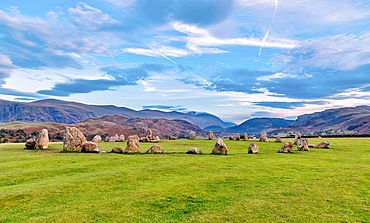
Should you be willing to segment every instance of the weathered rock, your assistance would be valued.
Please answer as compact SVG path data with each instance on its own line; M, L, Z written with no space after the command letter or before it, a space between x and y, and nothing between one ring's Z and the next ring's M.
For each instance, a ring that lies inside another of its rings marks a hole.
M282 142L281 139L280 135L279 137L278 135L275 140L275 142Z
M316 145L315 148L329 148L329 143L330 145L329 141L326 140Z
M120 154L124 152L121 147L116 146L114 147L113 148L111 152L112 153L119 153Z
M292 144L297 145L297 144L298 139L301 139L301 135L299 132L295 134L294 143Z
M161 140L159 136L155 136L153 140L157 141L158 142Z
M98 153L100 152L100 148L98 144L99 143L88 141L84 143L82 148L81 152L90 153Z
M235 140L238 140L239 142L240 138L240 134L238 132L235 136Z
M217 138L217 140L213 148L212 153L212 154L216 154L220 155L218 154L226 155L228 151L228 149L226 145L222 139L223 138Z
M127 138L127 142L126 149L125 147L124 153L140 153L140 148L139 137L136 135L131 135Z
M153 134L152 129L149 128L146 133L146 137L150 140L148 141L153 140Z
M212 140L214 136L213 133L213 131L209 131L208 138L210 140Z
M290 142L285 142L280 148L278 151L278 153L287 153L287 152L291 153L293 148L293 144Z
M264 132L264 131L260 133L260 137L259 141L262 142L268 142L268 140L266 132Z
M103 141L108 142L109 142L110 138L109 136L106 136L105 140Z
M232 136L227 137L230 139L228 140L234 140L234 137Z
M48 147L49 142L48 131L47 129L42 129L42 130L38 137L36 141L36 148L39 149L47 149Z
M139 138L139 142L150 142L150 140L146 135L145 137L141 137Z
M259 149L257 145L253 142L251 142L248 148L248 153L251 154L257 154L259 151Z
M102 141L102 139L100 135L95 135L93 139L90 141L98 143Z
M155 154L159 154L164 153L164 148L162 146L158 145L154 145L150 147L146 152L147 153Z
M122 133L121 135L119 135L117 142L124 142L125 141L125 137Z
M174 136L169 136L169 140L176 140L176 137Z
M244 133L243 136L243 140L246 140L244 141L249 140L249 137L247 133Z
M202 154L202 152L199 148L193 147L191 149L190 147L186 153L187 154Z
M309 151L308 142L308 140L304 138L299 138L297 141L297 146L299 151Z
M196 133L195 132L191 130L189 134L189 139L194 140L196 137Z
M81 152L83 146L87 141L85 137L82 132L75 127L66 127L65 133L64 137L63 148L64 151L68 151Z
M27 139L25 143L25 149L36 149L36 142L34 138L29 138L31 139Z
M107 152L103 150L101 150L100 149L99 154L106 154Z
M118 137L117 134L115 135L110 137L108 141L109 142L116 142ZM116 138L116 136L117 136L117 137Z
M316 147L316 144L308 144L309 149L310 148L312 148Z

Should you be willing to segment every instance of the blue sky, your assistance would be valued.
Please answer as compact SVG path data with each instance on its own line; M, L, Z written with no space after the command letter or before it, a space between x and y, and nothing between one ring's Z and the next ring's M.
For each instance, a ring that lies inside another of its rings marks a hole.
M370 2L366 0L189 0L96 0L76 1L72 0L46 1L1 0L0 5L0 98L7 100L28 101L51 98L93 104L110 104L136 109L157 109L165 111L195 111L212 113L227 121L239 123L253 117L279 117L292 119L299 115L333 108L362 105L369 105L370 95Z

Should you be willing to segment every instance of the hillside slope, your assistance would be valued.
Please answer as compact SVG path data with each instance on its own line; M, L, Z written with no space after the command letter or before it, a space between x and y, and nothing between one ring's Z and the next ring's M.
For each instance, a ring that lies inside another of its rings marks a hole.
M254 118L246 121L237 126L233 127L227 128L223 131L233 133L241 133L245 132L249 134L258 134L262 131L266 131L267 132L273 130L282 128L287 126L293 123L295 121L291 120L288 120L280 118Z
M213 115L205 113L200 114L195 112L183 113L172 111L174 112L167 112L152 110L144 110L138 111L128 108L109 105L104 106L98 105L89 105L81 103L63 101L52 99L48 99L28 103L24 102L15 102L0 100L0 123L15 122L15 121L24 122L50 122L70 124L76 123L91 118L99 118L108 115L118 115L130 118L141 118L156 119L163 118L169 120L185 120L202 128L213 125L225 128L230 126L230 124L225 122Z

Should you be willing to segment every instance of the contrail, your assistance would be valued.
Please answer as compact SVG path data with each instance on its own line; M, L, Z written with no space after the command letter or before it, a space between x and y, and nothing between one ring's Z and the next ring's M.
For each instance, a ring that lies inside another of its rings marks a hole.
M272 19L272 20L268 29L262 40L259 53L259 57L261 55L262 49L264 46L268 36L269 32L271 28L272 23L274 23L275 16L277 11L278 5L278 0L275 0L275 8L274 13Z
M149 45L147 46L150 48L155 52L166 59L173 63L177 65L177 63L172 60L168 57L156 50L152 47Z

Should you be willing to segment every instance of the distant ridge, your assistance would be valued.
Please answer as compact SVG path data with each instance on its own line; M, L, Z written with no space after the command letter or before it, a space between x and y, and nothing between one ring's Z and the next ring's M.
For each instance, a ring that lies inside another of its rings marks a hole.
M295 121L293 120L288 120L280 118L254 118L246 121L237 126L232 127L224 129L225 132L234 133L241 133L245 132L249 134L258 134L262 131L266 131L266 132L285 127L293 123Z
M137 111L132 109L110 105L89 105L81 103L64 101L53 99L47 99L31 102L15 102L3 100L0 100L0 123L5 123L18 121L25 122L50 122L70 124L80 122L90 118L100 118L109 115L118 115L130 118L141 118L156 119L163 118L169 120L185 120L202 128L209 126L219 126L222 128L230 127L230 123L226 123L216 116L206 113L199 113L195 112L183 113L174 111L170 112L166 112L154 110L145 110Z

